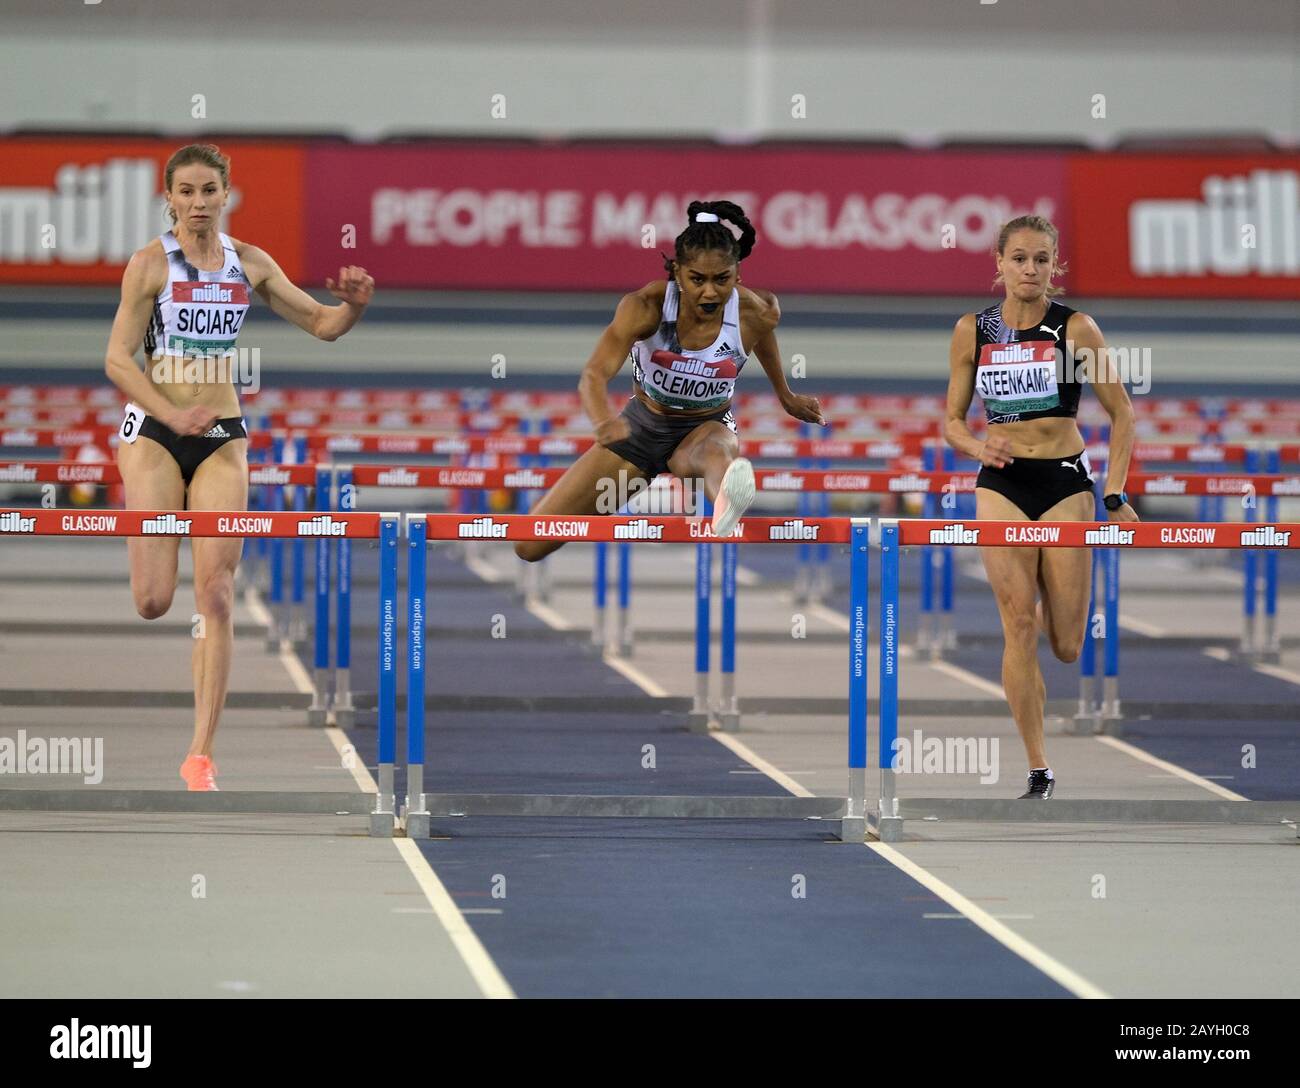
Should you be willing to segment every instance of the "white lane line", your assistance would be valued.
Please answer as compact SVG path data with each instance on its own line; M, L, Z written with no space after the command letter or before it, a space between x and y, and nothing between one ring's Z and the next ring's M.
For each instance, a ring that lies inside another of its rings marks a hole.
M1086 998L1110 998L1109 994L1013 931L999 920L887 844L868 841L867 847L895 866L970 920L979 928L1076 996Z
M1167 629L1126 614L1121 613L1118 618L1120 628L1129 629L1146 636L1158 638L1168 634Z
M483 996L491 998L513 998L515 994L414 841L406 838L394 838L392 841L407 864L442 926L452 941Z
M656 698L667 697L669 693L645 673L622 657L606 653L603 657L604 663L638 686L649 695Z
M959 913L923 913L922 918L929 920L965 920L966 916ZM1032 914L997 914L990 916L998 920L1032 920L1036 916Z
M492 584L496 584L506 581L507 576L496 568L495 566L480 555L468 554L462 559L468 569L483 580Z
M760 756L731 734L711 730L710 735L717 741L760 771L791 793L800 797L811 797L815 794Z
M987 694L993 695L999 699L1004 699L1005 695L1002 686L987 680L961 667L945 661L925 663L933 669L960 681L964 682Z
M501 915L504 913L503 909L497 908L466 908L461 910L462 915Z
M286 640L281 643L279 651L279 658L300 694L314 694L314 686L311 679L291 643Z
M552 627L561 631L568 631L578 629L571 625L561 614L551 607L539 601L533 601L526 604L526 610Z
M258 591L254 587L250 586L245 589L244 596L244 602L255 622L271 627L272 617L261 601Z
M485 997L514 998L514 994L497 967L463 918L431 867L412 840L394 837L394 843L475 982ZM314 689L305 669L291 644L286 641L281 647L279 657L300 693L311 693ZM350 771L354 780L364 792L378 793L378 787L366 768L352 751ZM348 766L345 749L351 747L344 732L336 727L326 727L325 734L341 757L340 766ZM270 625L271 618L255 589L250 588L245 600L259 622Z
M850 630L850 621L848 615L830 608L821 602L814 602L806 608L808 612L832 626L846 633Z
M1294 684L1300 684L1300 673L1276 665L1261 663L1253 666L1256 671Z
M326 726L324 732L340 756L340 765L349 770L358 788L364 792L378 794L377 783L362 760L357 757L354 746L350 743L345 732L337 726Z
M1148 753L1120 739L1111 736L1097 735L1094 739L1134 758L1200 787L1224 799L1231 800L1247 800L1247 798L1203 777Z
M1281 666L1263 663L1258 663L1251 666L1257 672L1294 684L1300 685L1300 674L1294 671ZM1201 651L1204 655L1225 663L1232 663L1232 654L1229 649L1222 647L1209 647Z

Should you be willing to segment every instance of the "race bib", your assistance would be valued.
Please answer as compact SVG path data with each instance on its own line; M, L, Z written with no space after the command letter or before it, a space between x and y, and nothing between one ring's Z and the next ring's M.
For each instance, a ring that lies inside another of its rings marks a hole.
M673 408L698 409L720 407L731 399L742 360L738 363L729 345L724 344L727 353L712 361L664 350L654 350L639 368L638 379L647 394L660 403Z
M985 344L981 349L976 370L975 387L989 412L998 415L1046 411L1059 406L1060 402L1057 380L1056 344L1048 341L1027 341L1025 342Z
M128 403L125 409L125 417L119 431L119 437L121 441L131 444L135 442L139 435L139 429L147 415L136 405Z

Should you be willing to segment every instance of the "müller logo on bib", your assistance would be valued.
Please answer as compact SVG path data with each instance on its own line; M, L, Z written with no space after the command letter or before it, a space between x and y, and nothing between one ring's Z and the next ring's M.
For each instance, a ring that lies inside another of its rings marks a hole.
M212 303L236 305L248 305L249 301L246 284L233 282L206 282L178 281L172 283L172 300L176 303Z

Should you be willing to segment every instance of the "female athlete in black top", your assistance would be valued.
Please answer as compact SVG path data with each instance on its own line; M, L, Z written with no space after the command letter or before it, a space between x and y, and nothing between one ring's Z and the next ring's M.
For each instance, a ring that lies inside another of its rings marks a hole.
M977 480L977 518L998 521L1092 521L1095 516L1095 497L1083 438L1075 422L1083 376L1087 376L1112 423L1104 496L1111 521L1137 521L1123 491L1134 435L1133 410L1122 381L1110 361L1101 332L1091 317L1057 303L1052 278L1060 272L1057 229L1042 216L1021 216L1001 229L996 252L998 281L1005 284L1006 299L980 313L961 316L951 341L945 436L950 445L983 466ZM1082 649L1090 590L1090 552L1084 548L993 547L980 549L1004 626L1003 687L1026 749L1030 771L1027 798L1050 798L1056 782L1047 760L1043 736L1045 686L1037 657L1038 632L1043 629L1058 660L1074 662ZM989 426L986 440L976 440L966 423L967 413L975 391L982 396Z

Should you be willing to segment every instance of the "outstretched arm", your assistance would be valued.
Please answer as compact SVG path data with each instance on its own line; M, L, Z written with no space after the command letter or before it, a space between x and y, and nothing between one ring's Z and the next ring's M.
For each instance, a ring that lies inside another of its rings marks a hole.
M321 340L334 341L351 329L360 319L374 292L374 281L364 269L354 266L341 267L338 280L327 278L326 287L341 303L336 306L324 306L290 281L270 255L254 246L244 246L240 257L254 282L254 288L275 313Z

